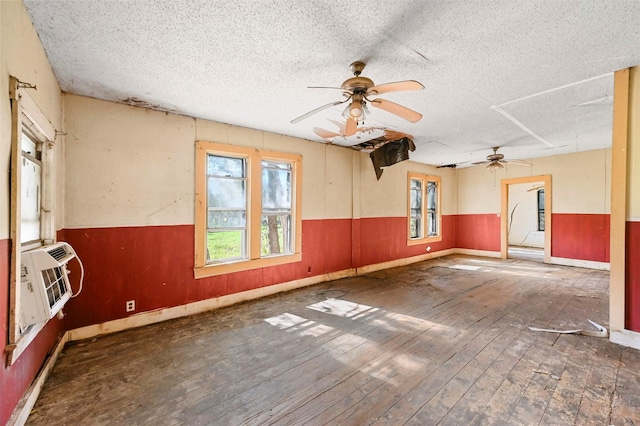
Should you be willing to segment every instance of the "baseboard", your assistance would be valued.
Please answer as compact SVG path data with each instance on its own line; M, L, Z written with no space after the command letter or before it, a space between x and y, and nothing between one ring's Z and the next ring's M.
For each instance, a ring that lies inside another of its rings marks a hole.
M328 281L354 276L405 265L448 255L454 254L453 248L441 251L369 265L358 268L353 268L288 282L259 288L242 292L204 300L174 307L139 313L128 317L74 329L68 331L70 341L76 341L152 324L168 320L192 315L251 300L317 284Z
M364 266L356 268L356 275L361 275L385 269L397 267L432 259L454 254L454 249L447 249L435 252L423 254L415 256L388 261Z
M472 249L456 248L454 250L455 254L460 254L474 256L494 258L501 258L501 253L498 251L494 251L478 250Z
M74 329L69 331L69 341L76 341L156 323L168 320L197 314L235 304L272 295L283 292L305 287L327 281L339 279L356 275L354 269L349 269L273 285L267 286L219 297L190 303L178 306L140 313L124 318Z
M623 329L625 330L610 330L610 341L617 344L624 346L629 347L640 350L640 333L629 330Z
M42 368L15 408L7 424L21 426L25 424L37 400L47 378L54 366L60 353L69 339L69 332L65 332L59 340L50 355L45 362Z
M587 260L565 258L555 257L551 257L551 264L554 264L566 266L580 267L584 268L610 271L610 263L606 262L591 261Z

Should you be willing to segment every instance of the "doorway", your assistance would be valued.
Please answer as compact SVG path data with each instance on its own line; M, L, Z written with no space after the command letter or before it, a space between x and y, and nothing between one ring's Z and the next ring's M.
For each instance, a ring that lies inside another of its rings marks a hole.
M534 260L550 264L551 253L551 174L501 180L501 255L503 259L512 258Z

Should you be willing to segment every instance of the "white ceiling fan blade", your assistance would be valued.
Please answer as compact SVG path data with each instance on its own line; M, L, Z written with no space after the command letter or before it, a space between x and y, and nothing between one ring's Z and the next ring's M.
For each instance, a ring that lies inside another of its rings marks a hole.
M348 97L346 100L333 102L322 106L317 108L302 115L292 120L291 119L291 124L294 124L299 122L307 118L312 115L317 113L328 108L347 102L349 99Z
M306 88L313 89L326 89L339 90L344 92L346 97L347 96L354 94L349 90L341 87L327 86L309 86Z
M524 166L531 167L532 165L533 164L523 160L501 160L502 162L507 163L510 165L513 164L521 166Z
M417 122L422 118L422 114L419 113L408 108L393 102L379 98L371 101L371 105L375 107L379 108L396 115L404 119L413 123Z
M317 135L325 139L331 139L333 138L342 136L342 134L338 133L332 132L328 130L316 127L314 127L313 130Z
M417 81L413 80L407 80L405 81L401 81L383 84L369 88L367 91L367 96L372 95L377 95L391 92L404 91L420 90L425 89L423 85Z
M345 131L344 136L351 136L355 134L357 130L357 123L354 119L350 118L346 120Z

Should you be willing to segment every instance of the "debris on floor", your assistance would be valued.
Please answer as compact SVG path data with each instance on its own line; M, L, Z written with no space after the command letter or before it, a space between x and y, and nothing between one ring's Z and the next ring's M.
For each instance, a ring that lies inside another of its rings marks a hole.
M589 319L588 320L591 324L598 329L597 331L580 329L568 330L543 329L541 328L529 327L530 330L533 331L547 332L563 334L577 334L589 336L594 337L607 337L608 333L606 328L600 325Z

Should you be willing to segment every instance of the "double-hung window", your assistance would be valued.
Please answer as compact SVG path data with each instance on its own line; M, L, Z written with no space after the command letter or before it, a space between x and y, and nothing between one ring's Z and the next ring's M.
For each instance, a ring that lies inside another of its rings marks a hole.
M408 245L439 241L442 239L441 227L441 205L440 201L441 181L440 177L410 172L408 176L408 221L407 225Z
M9 300L8 361L11 365L35 338L46 323L27 325L21 323L22 303L21 291L26 291L21 285L22 267L22 252L55 242L54 217L55 183L54 165L56 130L28 92L30 89L14 77L10 77L11 121L11 168L10 231L12 240L10 258Z
M292 262L301 260L301 155L291 154L199 141L196 147L196 248L195 277L202 277Z

